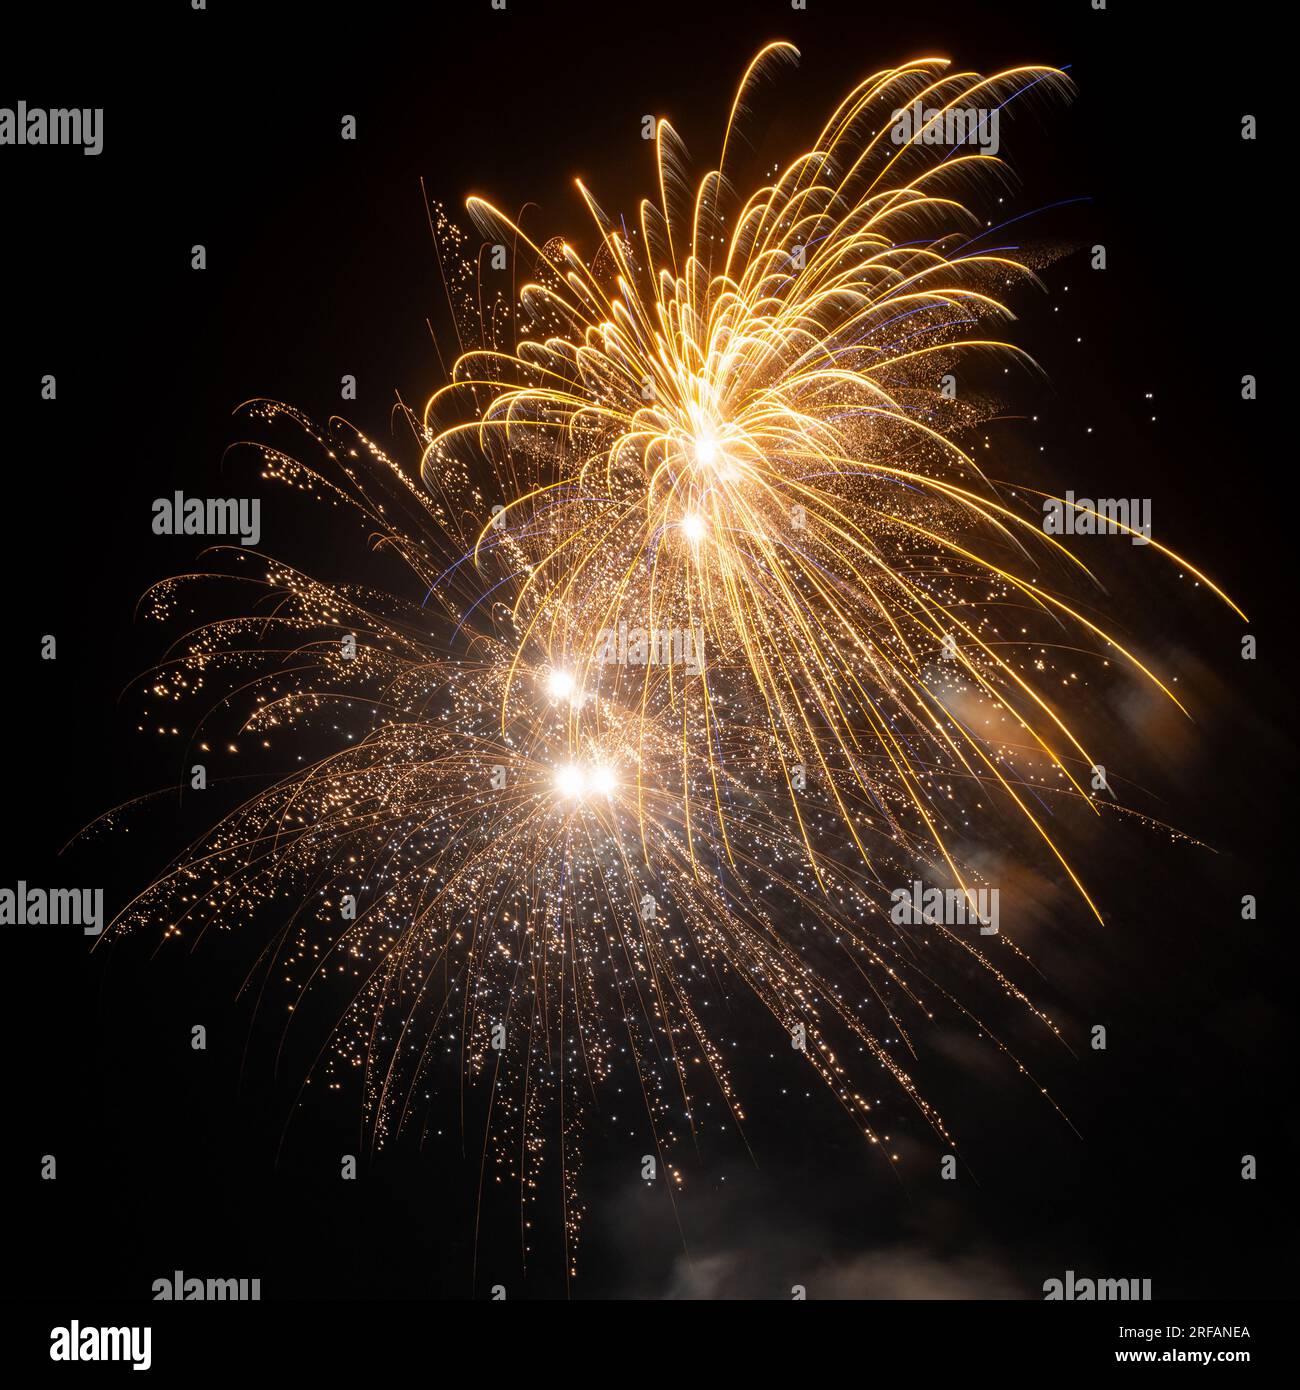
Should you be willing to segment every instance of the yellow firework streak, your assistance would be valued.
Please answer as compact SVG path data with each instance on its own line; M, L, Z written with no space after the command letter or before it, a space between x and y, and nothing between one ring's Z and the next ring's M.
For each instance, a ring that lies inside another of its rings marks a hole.
M532 255L537 277L520 290L516 312L464 355L426 408L424 475L437 488L466 447L491 461L503 503L476 539L475 562L521 575L512 615L574 685L574 737L580 737L586 692L632 679L609 666L610 634L629 624L651 636L700 631L710 660L702 680L686 681L671 663L647 662L639 673L641 705L657 719L668 705L681 728L682 763L708 763L714 814L727 838L717 745L737 703L757 712L764 744L783 750L784 765L814 769L868 866L857 809L904 797L910 818L963 887L928 770L943 764L990 788L1030 823L1098 918L1098 908L1000 757L954 714L946 694L955 667L996 717L1008 716L1069 793L1090 800L1078 773L1097 761L1051 700L1016 665L997 615L1023 606L1133 666L1172 699L1168 686L1114 638L1038 580L1043 551L1083 568L1031 518L1009 507L956 438L979 418L943 387L972 358L1028 359L995 334L1012 315L999 295L1033 274L1012 257L976 249L982 224L960 199L964 189L1000 172L1000 161L974 148L894 139L898 111L920 109L937 130L954 111L1003 110L1033 93L1067 88L1062 72L1027 66L984 78L927 58L868 77L837 108L813 145L745 198L732 191L735 124L763 74L795 50L775 42L754 58L732 103L718 167L689 187L681 144L667 120L657 125L657 200L643 200L636 229L612 224L587 188L577 185L600 239L589 261L560 238L539 245L509 217L479 198L468 203L477 223ZM814 866L818 852L793 792L788 809Z

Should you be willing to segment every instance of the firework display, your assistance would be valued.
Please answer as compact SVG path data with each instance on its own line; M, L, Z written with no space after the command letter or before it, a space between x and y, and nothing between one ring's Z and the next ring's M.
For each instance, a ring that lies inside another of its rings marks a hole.
M795 1049L888 1166L895 1161L877 1115L882 1077L947 1150L961 1141L927 1097L912 1041L942 1016L991 1046L1039 1102L1056 1105L972 996L1012 1002L1028 1030L1058 1032L1028 984L1034 969L1011 924L991 917L978 845L996 827L1097 922L1105 905L1070 853L1068 807L1111 824L1127 810L1096 772L1108 762L1104 731L1076 718L1077 690L1103 679L1144 685L1181 711L1170 681L1105 619L1107 596L1066 540L1045 527L1039 494L982 466L970 441L997 403L950 387L967 370L1038 371L1015 339L1009 296L1036 272L971 205L1007 175L999 156L952 135L952 113L1052 106L1071 92L1064 72L1027 65L984 77L929 56L868 76L837 105L812 145L754 179L747 124L775 92L794 46L773 42L754 56L737 89L714 167L699 175L669 122L655 128L656 181L631 227L579 182L585 226L562 238L471 197L466 216L484 244L438 209L431 220L460 352L422 411L406 410L413 462L403 463L339 419L322 428L291 406L256 400L242 408L265 481L290 496L306 527L323 514L393 578L382 588L359 580L345 548L329 573L311 573L249 545L216 552L204 571L155 585L144 611L184 630L142 687L142 727L194 725L194 748L210 736L196 700L253 744L299 738L296 767L222 817L113 918L103 944L138 935L193 945L214 929L248 936L248 990L292 1027L323 1026L299 1096L342 1090L360 1109L373 1147L422 1124L443 1094L474 1115L479 1197L503 1187L529 1212L557 1171L569 1274L576 1273L583 1216L582 1157L589 1120L631 1077L670 1196L685 1180L679 1155L704 1123L745 1128L745 1094L735 1079L732 1009L757 1005L774 1044ZM1189 562L1146 535L1143 562L1192 575L1206 604L1236 604ZM498 246L518 269L503 292L484 270ZM235 616L196 616L214 587ZM898 112L919 112L907 140L897 139ZM1075 518L1100 516L1092 505L1055 500ZM111 833L133 814L127 807L95 827ZM969 914L927 910L929 892Z

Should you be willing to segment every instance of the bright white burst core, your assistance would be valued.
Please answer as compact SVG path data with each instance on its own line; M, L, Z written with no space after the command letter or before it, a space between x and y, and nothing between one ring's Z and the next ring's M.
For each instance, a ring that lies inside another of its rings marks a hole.
M691 513L682 519L681 526L684 535L692 542L697 542L703 538L706 529L704 519L696 514Z
M575 798L580 797L585 789L586 779L582 767L570 764L558 768L556 772L556 787L564 797Z
M555 785L560 794L567 799L578 799L588 795L611 795L617 786L617 780L613 769L607 766L598 766L589 769L577 764L567 764L556 768Z
M556 669L550 672L547 681L547 688L550 695L556 699L564 699L570 696L574 688L574 680L572 675L566 671Z

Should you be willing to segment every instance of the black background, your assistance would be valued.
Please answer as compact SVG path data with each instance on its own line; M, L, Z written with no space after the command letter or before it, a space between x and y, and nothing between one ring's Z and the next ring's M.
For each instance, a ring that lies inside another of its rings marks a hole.
M193 828L171 802L107 845L57 852L87 821L110 806L178 779L176 747L137 733L139 700L119 693L160 654L161 637L132 616L147 584L193 565L197 545L150 532L153 498L238 492L233 407L255 395L283 399L321 420L337 408L340 375L359 378L350 420L395 451L412 446L391 415L397 393L418 409L442 373L426 320L438 321L442 293L419 182L454 211L470 191L512 207L535 201L547 229L586 228L571 177L588 180L608 210L630 210L652 175L640 117L667 113L702 160L711 157L736 78L762 41L791 38L804 59L768 96L775 150L789 154L855 79L898 60L938 51L982 72L1026 61L1069 65L1080 95L1003 138L1024 187L1017 210L1082 198L1035 221L1035 235L1070 251L1043 271L1049 293L1020 300L1016 336L1046 368L1047 384L1018 386L1020 422L999 437L1010 461L1093 495L1152 496L1159 530L1218 580L1249 612L1262 659L1238 660L1239 624L1176 577L1107 552L1115 613L1185 676L1198 698L1191 732L1137 750L1168 819L1214 847L1197 851L1133 831L1091 851L1111 925L1099 930L1072 912L1039 941L1045 991L1079 1055L1026 1042L1080 1135L1023 1086L938 1073L935 1082L977 1179L940 1192L930 1151L900 1183L823 1099L753 1076L749 1140L760 1166L731 1151L702 1156L678 1228L662 1196L636 1182L630 1145L597 1132L588 1174L591 1211L575 1297L785 1296L796 1281L817 1295L1031 1297L1063 1271L1153 1279L1157 1297L1272 1298L1292 1296L1292 836L1283 821L1295 772L1287 659L1293 541L1283 458L1264 439L1282 383L1265 362L1264 336L1287 298L1273 239L1285 217L1268 186L1278 147L1239 139L1241 114L1264 115L1267 42L1216 14L1213 27L1184 6L1087 3L893 6L834 3L639 7L479 0L427 8L214 5L204 14L179 3L132 15L64 7L5 39L0 104L104 106L105 153L0 148L4 368L7 824L0 883L105 884L110 910L143 885ZM168 1273L261 1277L264 1298L470 1297L502 1281L516 1298L564 1294L562 1259L540 1256L523 1276L508 1217L486 1228L473 1274L475 1139L397 1143L341 1185L336 1155L358 1150L355 1118L340 1107L288 1120L294 1087L262 1050L243 1057L249 1013L232 999L250 957L239 942L152 964L147 950L94 951L78 933L4 928L5 1188L16 1208L9 1273L13 1295L142 1297ZM346 540L276 495L263 501L263 546L332 565ZM1090 273L1084 249L1105 242L1110 269ZM1260 921L1239 922L1241 893L1260 895ZM1245 371L1260 375L1262 402L1240 402ZM1101 1058L1085 1042L1100 1020L1112 1039ZM58 661L38 659L42 634L58 635ZM41 1154L58 1156L57 1182L39 1180ZM209 1051L190 1051L194 1022L208 1025ZM339 140L341 114L358 117L358 141ZM58 401L39 400L44 373L58 376ZM189 269L191 244L207 246L208 270ZM1258 1155L1259 1179L1240 1180L1244 1153Z

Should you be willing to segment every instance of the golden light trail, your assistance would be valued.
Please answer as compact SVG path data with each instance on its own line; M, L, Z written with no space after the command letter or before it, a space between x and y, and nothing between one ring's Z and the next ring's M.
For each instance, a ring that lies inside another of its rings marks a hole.
M579 690L629 686L631 676L606 670L604 634L629 618L653 633L701 623L711 660L697 691L647 662L638 693L650 727L671 718L681 731L683 768L713 755L737 704L788 764L814 765L868 870L872 857L858 830L860 808L905 792L908 840L919 857L934 853L964 887L927 769L952 761L1032 826L1098 919L1101 915L1062 849L978 733L947 716L933 678L940 653L1045 756L1062 789L1088 799L1078 772L1096 760L1056 705L1009 657L997 614L1025 602L1100 655L1123 658L1172 700L1168 685L1124 646L1040 580L1054 554L1084 568L1031 517L1011 509L959 440L979 418L942 388L966 363L1000 357L1033 368L1016 346L983 330L1011 322L1005 287L1036 278L1025 263L978 247L982 221L961 199L998 174L1001 161L970 146L892 142L894 114L918 101L936 116L972 108L1004 109L1031 94L1069 93L1063 72L1026 65L986 78L929 57L869 76L839 105L813 145L744 197L727 156L757 83L796 50L775 42L753 59L732 104L718 165L689 188L681 145L667 120L657 126L657 201L643 200L636 231L607 216L585 186L578 189L595 225L597 253L581 258L571 237L537 244L516 222L480 198L469 202L478 225L533 252L537 275L519 294L519 333L466 350L425 410L424 477L436 488L467 446L496 472L506 537L486 553L487 528L476 538L475 561L486 578L501 558L521 580L511 608L524 640L567 655ZM792 791L788 816L815 870L818 855ZM727 809L715 789L709 813L725 824Z

